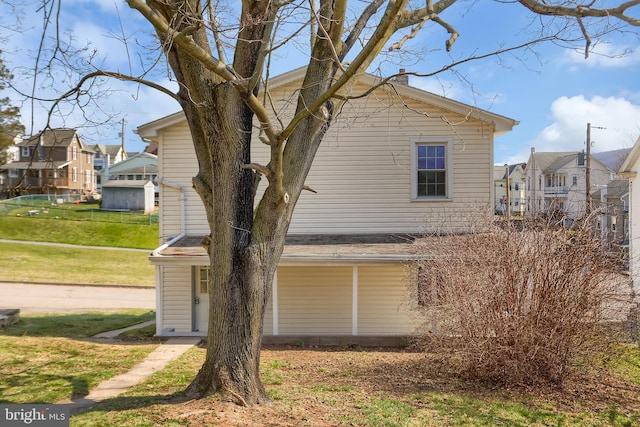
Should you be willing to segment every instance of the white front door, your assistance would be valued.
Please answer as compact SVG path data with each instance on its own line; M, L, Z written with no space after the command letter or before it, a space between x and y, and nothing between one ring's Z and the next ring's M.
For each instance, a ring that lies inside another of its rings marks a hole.
M201 332L206 332L208 328L209 298L208 290L210 269L208 266L195 267L195 274L194 272L195 279L194 302L194 331Z

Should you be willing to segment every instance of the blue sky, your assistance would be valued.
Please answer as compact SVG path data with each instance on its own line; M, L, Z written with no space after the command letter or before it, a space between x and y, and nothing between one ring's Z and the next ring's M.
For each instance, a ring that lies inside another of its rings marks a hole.
M410 77L410 84L520 121L513 131L496 139L494 163L498 164L526 162L532 146L538 151L564 151L585 149L587 123L592 122L593 152L631 147L640 134L640 27L631 32L611 34L594 46L589 58L585 60L582 43L571 49L549 43L534 48L465 64L455 73L446 71L432 78ZM449 55L443 49L448 35L441 27L433 26L425 29L415 38L406 43L403 55L382 55L370 71L391 74L400 68L419 73L428 73L445 64L472 54L481 54L531 39L541 24L520 5L490 1L462 0L441 16L461 33ZM110 70L126 71L137 67L134 54L128 61L125 49L116 36L124 33L131 40L144 41L149 30L144 20L119 0L63 0L62 31L74 35L76 47L89 43ZM119 144L120 118L126 120L125 141L127 150L140 151L144 146L133 132L134 128L180 109L175 101L148 88L113 81L108 84L118 91L100 104L103 110L114 114L111 125L81 130L82 135L92 143ZM3 40L3 59L8 68L27 66L39 42L42 17L37 0L10 1L17 9L0 0L0 36ZM23 121L29 131L36 132L45 125L44 109L38 105L22 104ZM271 72L275 75L304 65L304 55L290 50L286 56L278 58ZM83 126L81 111L72 111L65 123L53 123L57 126ZM24 73L16 68L16 82L23 90L29 90L29 81L23 78ZM54 87L64 88L64 79L58 74ZM168 84L165 76L158 74L155 78ZM549 28L558 21L543 20ZM128 52L135 50L132 42Z

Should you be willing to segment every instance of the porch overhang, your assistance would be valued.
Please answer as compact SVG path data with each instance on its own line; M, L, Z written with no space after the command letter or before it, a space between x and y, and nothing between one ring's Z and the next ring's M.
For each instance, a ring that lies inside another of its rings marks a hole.
M0 169L27 170L50 170L61 169L69 165L72 161L54 161L52 162L13 162L0 166Z
M287 237L279 265L283 266L326 265L348 265L368 263L397 263L430 258L425 254L421 252L417 246L413 244L415 236L405 235L401 236L395 235L293 235ZM153 265L180 265L184 266L209 265L209 257L204 247L200 244L203 240L203 236L185 236L167 247L154 251L149 258Z

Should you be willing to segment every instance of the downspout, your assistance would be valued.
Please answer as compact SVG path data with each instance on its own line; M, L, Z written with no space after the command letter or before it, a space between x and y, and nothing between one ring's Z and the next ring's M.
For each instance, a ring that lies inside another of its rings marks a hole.
M177 241L186 236L186 194L184 186L174 182L167 180L164 178L158 177L158 184L174 188L180 191L180 202L181 218L180 233L176 236L172 238L154 250L151 255L153 257L160 256L160 252L173 244Z
M180 192L180 202L181 218L180 233L152 251L150 258L159 257L162 251L176 242L186 236L186 192L184 186L159 177L158 180L158 185L164 185L176 189ZM155 270L156 296L156 335L161 335L163 330L163 313L162 298L161 298L163 291L162 287L161 272L162 266L157 264Z

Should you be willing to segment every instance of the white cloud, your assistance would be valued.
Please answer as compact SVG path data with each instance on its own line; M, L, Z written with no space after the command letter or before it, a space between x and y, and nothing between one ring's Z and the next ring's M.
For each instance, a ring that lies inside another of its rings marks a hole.
M578 151L585 149L587 123L591 123L591 139L593 152L600 152L631 147L640 134L640 105L634 104L625 98L619 97L606 97L596 96L588 99L581 95L572 97L563 96L555 100L551 105L551 114L553 122L542 130L533 140L527 142L520 152L508 159L509 163L520 162L529 158L530 147L534 147L539 152Z
M594 68L622 68L640 64L640 48L623 45L617 45L609 43L600 43L591 48L589 53L589 57L585 59L584 50L580 49L573 50L569 49L563 50L563 62L573 64L572 70L575 71L583 67Z

